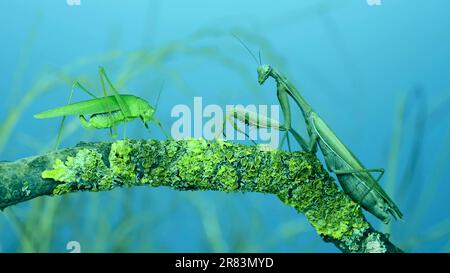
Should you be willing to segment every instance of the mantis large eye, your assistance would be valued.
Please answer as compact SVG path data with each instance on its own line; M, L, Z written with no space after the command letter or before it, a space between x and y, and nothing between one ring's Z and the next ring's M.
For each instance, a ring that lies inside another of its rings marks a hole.
M258 80L259 84L263 84L266 81L270 74L271 70L271 66L267 65L261 65L257 67L258 76Z

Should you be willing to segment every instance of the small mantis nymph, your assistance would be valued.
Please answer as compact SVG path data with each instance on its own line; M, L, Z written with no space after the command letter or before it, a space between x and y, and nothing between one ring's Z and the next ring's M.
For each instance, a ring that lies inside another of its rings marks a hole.
M292 134L304 151L316 153L318 145L322 152L328 170L335 173L345 193L353 200L385 223L389 222L391 215L396 219L401 219L403 215L400 210L378 183L384 173L384 169L380 168L376 169L366 169L361 162L339 138L318 114L313 109L300 94L294 85L282 74L276 69L269 65L263 65L260 63L257 69L259 85L262 85L270 77L276 81L277 87L277 96L281 106L285 124L278 124L272 128L284 131ZM292 98L301 110L306 126L309 137L309 142L305 141L291 126L291 115L288 96ZM234 116L241 116L252 117L253 121L247 120L243 120L248 124L260 128L269 127L254 120L255 118L248 114L244 113L240 113ZM376 180L372 175L372 171L381 173ZM249 51L256 61L256 57ZM258 116L258 120L263 119Z
M161 128L161 124L153 116L155 109L145 100L137 96L124 94L119 94L106 74L103 67L99 67L99 75L103 91L104 97L98 98L84 87L78 82L74 83L70 95L68 105L55 108L34 115L35 118L50 118L63 116L57 141L58 146L64 120L67 115L78 115L81 123L84 128L91 129L96 129L109 128L112 132L118 124L128 122L137 118L140 118L146 128L148 128L148 122L152 122L156 124ZM78 87L89 95L94 99L74 103L70 103L75 87ZM105 79L113 93L113 95L108 95L105 86ZM86 119L85 115L90 115L90 119Z

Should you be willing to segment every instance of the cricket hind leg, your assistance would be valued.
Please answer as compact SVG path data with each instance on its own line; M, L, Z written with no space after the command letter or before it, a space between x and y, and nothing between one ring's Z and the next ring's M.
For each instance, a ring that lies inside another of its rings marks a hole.
M109 95L108 94L106 90L105 81L109 86L119 106L125 117L130 117L131 113L128 106L122 98L121 98L119 93L112 83L105 71L105 69L101 66L99 66L99 75L102 87L102 90L105 97Z
M99 66L99 72L98 72L102 88L102 90L104 97L107 97L108 95L105 82L109 85L109 87L113 94L119 107L125 118L131 116L131 113L128 106L122 98L121 98L119 93L112 83L107 74L104 68L105 67ZM110 128L110 135L113 139L117 138L117 133L116 126L114 126ZM126 138L126 124L125 122L124 129L124 138ZM112 112L109 112L110 115L112 115Z
M94 128L91 123L87 120L86 119L84 116L85 115L79 115L79 120L81 124L84 128L89 129Z
M96 96L77 81L72 85L72 86L67 104L70 104L72 99L73 95L74 92L77 87L89 95L94 98L98 98ZM63 127L65 122L66 116L63 116L60 123L59 127L58 134L56 141L55 150L58 150L59 145L61 140ZM84 117L83 115L83 119L82 124L84 127L88 123ZM83 124L83 120L85 123L85 125L84 126ZM80 122L81 120L81 115L80 117Z

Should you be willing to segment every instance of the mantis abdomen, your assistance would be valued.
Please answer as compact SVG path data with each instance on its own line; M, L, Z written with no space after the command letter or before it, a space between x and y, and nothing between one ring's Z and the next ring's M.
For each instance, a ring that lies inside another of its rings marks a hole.
M354 201L359 204L365 209L380 219L385 222L389 222L390 215L397 219L402 218L402 213L396 205L384 191L372 175L353 154L339 139L319 116L315 113L311 115L311 122L314 130L312 134L317 134L319 146L324 156L325 162L328 170L335 173L340 184L345 193Z
M402 217L402 215L398 208L382 189L372 175L363 172L359 173L345 174L339 174L335 172L338 180L345 193L354 201L360 204L365 209L370 212L378 218L385 222L389 221L391 215L398 219ZM352 171L356 170L340 158L333 152L330 149L323 141L319 140L319 145L323 153L326 154L325 159L328 170ZM364 166L359 169L364 169Z

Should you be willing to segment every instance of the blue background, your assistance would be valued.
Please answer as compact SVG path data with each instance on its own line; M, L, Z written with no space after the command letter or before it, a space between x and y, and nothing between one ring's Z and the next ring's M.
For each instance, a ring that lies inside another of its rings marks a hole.
M255 52L261 51L263 61L278 68L299 88L304 96L368 168L385 167L386 173L381 183L404 212L405 220L385 226L372 216L367 217L377 228L391 233L392 240L406 251L445 252L450 251L450 213L448 206L450 164L450 63L449 0L422 1L382 0L381 6L369 6L365 0L331 1L295 0L263 1L213 1L199 0L131 1L81 0L81 6L69 6L64 0L19 1L0 1L0 27L1 41L0 62L0 160L13 160L51 150L58 131L58 119L35 120L33 114L66 103L72 82L78 80L100 95L100 85L97 74L98 65L103 65L120 90L142 96L154 104L159 88L165 83L156 115L168 129L175 120L169 116L172 107L180 103L192 106L194 96L203 96L203 104L277 104L273 80L260 87L256 79L256 63L231 34L237 34ZM77 193L55 198L44 197L15 206L0 214L0 252L47 251L66 252L66 242L74 240L79 241L83 252L109 251L192 252L206 251L325 252L338 251L334 246L323 242L303 217L273 196L258 194L228 194L213 192L176 192L170 189L141 187L98 193ZM76 118L69 117L61 146L68 147L80 141L109 140L108 130L86 131L80 127ZM127 136L134 138L164 138L155 126L150 134L136 121L128 125ZM293 122L296 128L304 132L303 120L297 117ZM80 92L74 96L74 101L88 99L87 95Z

